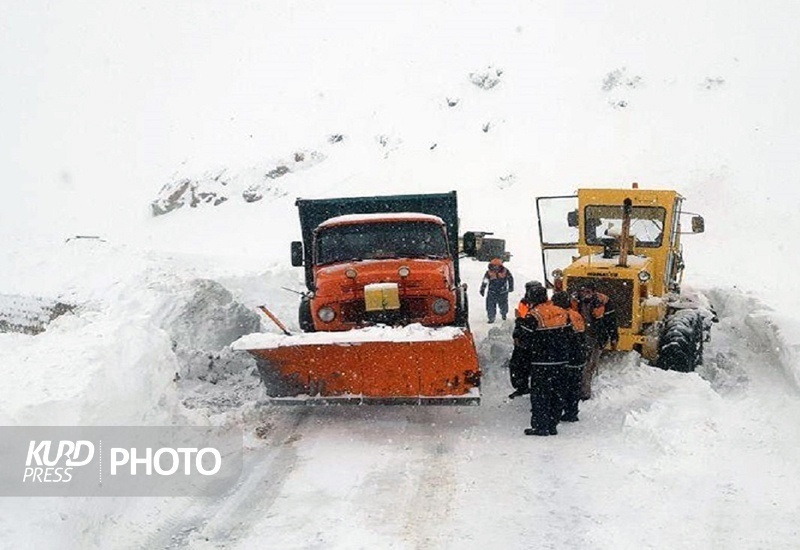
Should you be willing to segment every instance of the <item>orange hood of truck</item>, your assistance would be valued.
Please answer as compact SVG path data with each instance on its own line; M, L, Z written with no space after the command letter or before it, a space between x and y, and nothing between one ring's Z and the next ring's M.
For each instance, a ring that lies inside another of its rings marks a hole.
M428 290L449 290L455 287L455 278L453 264L449 258L437 259L405 258L407 259L376 259L339 263L315 268L316 297L326 297L341 296L362 291L365 285L386 282L398 283L401 291ZM408 268L410 274L406 277L401 277L399 272L402 267ZM355 278L348 277L349 270L354 270L356 274Z

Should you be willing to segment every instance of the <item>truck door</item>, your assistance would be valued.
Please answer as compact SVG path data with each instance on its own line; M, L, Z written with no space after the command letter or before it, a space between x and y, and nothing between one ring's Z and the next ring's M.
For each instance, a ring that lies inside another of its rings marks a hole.
M574 257L578 255L579 226L578 199L576 195L567 196L537 197L536 202L539 233L545 284L549 289L553 287L552 270L557 269L563 269L571 264Z

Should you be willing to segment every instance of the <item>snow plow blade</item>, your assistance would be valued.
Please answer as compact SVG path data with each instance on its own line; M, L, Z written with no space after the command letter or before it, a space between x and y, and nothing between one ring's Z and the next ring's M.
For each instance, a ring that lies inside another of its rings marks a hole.
M471 405L480 403L480 370L471 332L455 327L429 328L420 326L408 339L405 328L370 327L366 329L335 333L315 333L292 336L258 334L247 336L234 343L234 348L247 351L256 357L259 371L271 403L298 404L394 404ZM400 338L386 339L393 331L400 331Z

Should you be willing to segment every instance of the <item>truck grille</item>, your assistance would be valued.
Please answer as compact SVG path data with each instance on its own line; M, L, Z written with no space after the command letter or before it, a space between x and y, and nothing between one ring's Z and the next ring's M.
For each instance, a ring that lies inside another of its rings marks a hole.
M365 321L374 322L385 322L396 321L408 323L418 321L425 317L428 312L427 298L423 297L401 297L399 310L383 312L366 312L364 301L360 300L345 302L341 304L342 322L359 324Z
M567 291L571 294L577 291L586 282L591 281L595 283L599 292L608 296L616 308L618 324L619 328L630 328L632 324L632 311L633 303L634 281L629 279L582 277L569 277L567 280Z

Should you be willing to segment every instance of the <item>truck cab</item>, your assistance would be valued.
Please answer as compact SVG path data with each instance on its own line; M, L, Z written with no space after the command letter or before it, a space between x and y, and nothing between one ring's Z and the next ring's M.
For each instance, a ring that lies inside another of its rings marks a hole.
M452 325L467 326L466 290L459 282L457 224L455 196L450 194L298 201L305 241L292 243L292 265L305 265L308 290L301 301L299 315L300 326L305 332L326 331L343 331L379 324L396 326L417 323L431 327Z

